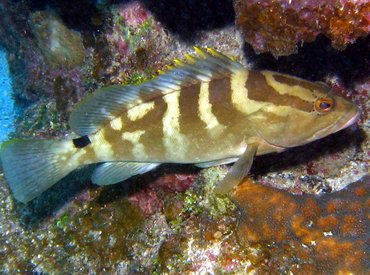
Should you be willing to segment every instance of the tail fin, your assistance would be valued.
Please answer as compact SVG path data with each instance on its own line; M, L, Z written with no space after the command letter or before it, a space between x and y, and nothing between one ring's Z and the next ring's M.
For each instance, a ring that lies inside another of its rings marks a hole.
M3 144L0 153L5 176L8 184L13 193L14 197L19 201L25 203L31 200L49 188L65 176L78 167L78 161L72 161L72 158L78 149L74 148L72 141L68 140L13 140Z

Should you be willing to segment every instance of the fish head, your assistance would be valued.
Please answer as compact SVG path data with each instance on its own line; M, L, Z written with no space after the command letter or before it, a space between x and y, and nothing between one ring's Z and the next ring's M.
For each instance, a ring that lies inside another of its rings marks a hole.
M301 79L275 73L268 72L263 74L265 74L267 84L274 89L276 99L271 100L272 104L269 104L256 113L256 117L252 118L257 135L267 143L281 149L302 145L324 137L341 130L355 123L358 118L360 113L358 107L348 100L341 96L334 93L327 84L319 82L311 82Z
M360 112L357 106L350 101L340 95L336 94L326 85L319 83L313 83L313 92L316 98L313 102L313 110L306 119L306 123L307 129L304 134L301 135L303 141L305 140L303 144L317 140L339 131L355 123L358 119L360 115ZM295 135L294 130L291 134Z

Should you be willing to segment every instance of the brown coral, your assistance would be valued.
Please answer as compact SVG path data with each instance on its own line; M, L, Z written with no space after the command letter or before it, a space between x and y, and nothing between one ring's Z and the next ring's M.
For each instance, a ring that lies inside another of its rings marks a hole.
M270 262L283 261L283 265L289 265L293 262L302 264L294 271L314 271L314 273L324 270L329 273L348 272L361 273L366 270L366 255L367 251L366 242L368 229L369 189L370 178L368 177L361 181L353 184L341 191L319 197L310 195L298 196L247 180L234 192L234 198L241 209L243 213L238 231L239 238L249 245L257 244L277 247L275 258Z
M247 42L250 43L257 52L271 52L274 56L288 55L296 52L297 43L310 42L314 41L318 34L322 34L330 38L334 47L338 49L343 49L348 43L354 43L357 38L366 36L370 31L370 1L364 1L345 0L317 1L297 1L291 0L255 1L238 0L235 2L236 22L241 29Z

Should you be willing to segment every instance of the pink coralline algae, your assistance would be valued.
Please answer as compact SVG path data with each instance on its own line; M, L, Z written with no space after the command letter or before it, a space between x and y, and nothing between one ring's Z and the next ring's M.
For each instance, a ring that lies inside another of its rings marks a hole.
M144 189L143 189L133 195L129 197L129 201L134 205L140 209L145 216L149 216L159 211L163 208L163 203L160 199L155 191L149 187Z
M96 71L95 75L107 84L137 84L141 82L145 79L153 77L158 69L163 69L161 58L169 54L168 48L168 44L169 39L160 23L154 19L151 13L138 1L134 1L129 3L120 3L111 7L112 21L112 28L103 34L105 38L104 44L105 54L101 52L96 54L97 60L94 71ZM107 58L108 54L111 57Z
M250 1L242 0L235 1L236 23L241 29L246 41L251 44L257 52L270 52L276 56L289 55L297 51L297 43L309 42L313 42L320 33L330 38L334 47L338 49L343 49L347 44L355 42L357 38L366 36L370 31L370 2L358 0L332 0L328 1L322 0L309 1L295 0L275 0L271 1L263 0L254 0Z
M156 180L154 184L165 191L170 192L183 192L187 190L193 183L195 179L196 175L194 174L169 174L163 176Z
M21 76L16 80L23 84L23 89L16 89L15 98L24 99L30 102L34 102L42 98L46 98L55 100L57 111L63 113L69 112L72 108L72 104L82 99L85 95L87 90L84 81L88 74L88 72L84 72L81 67L77 67L68 69L67 67L57 67L49 66L40 51L34 48L24 50L24 60L25 64L23 68L27 75L26 79L19 79Z
M134 27L138 27L144 23L148 18L149 16L149 12L138 2L134 1L134 2L127 4L124 8L120 10L119 14L124 18L125 22L128 26Z
M163 209L163 198L160 198L167 193L171 193L184 192L194 183L196 176L195 174L168 174L160 177L146 187L135 193L129 197L129 201L134 205L140 209L145 216L149 216Z

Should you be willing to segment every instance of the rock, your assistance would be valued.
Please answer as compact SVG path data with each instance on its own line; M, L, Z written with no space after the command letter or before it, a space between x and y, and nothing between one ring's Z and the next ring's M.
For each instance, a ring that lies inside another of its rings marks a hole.
M37 44L48 64L57 67L65 67L72 68L82 64L86 53L80 33L76 31L68 29L56 15L43 11L38 11L31 14L30 17L32 31L36 39Z

